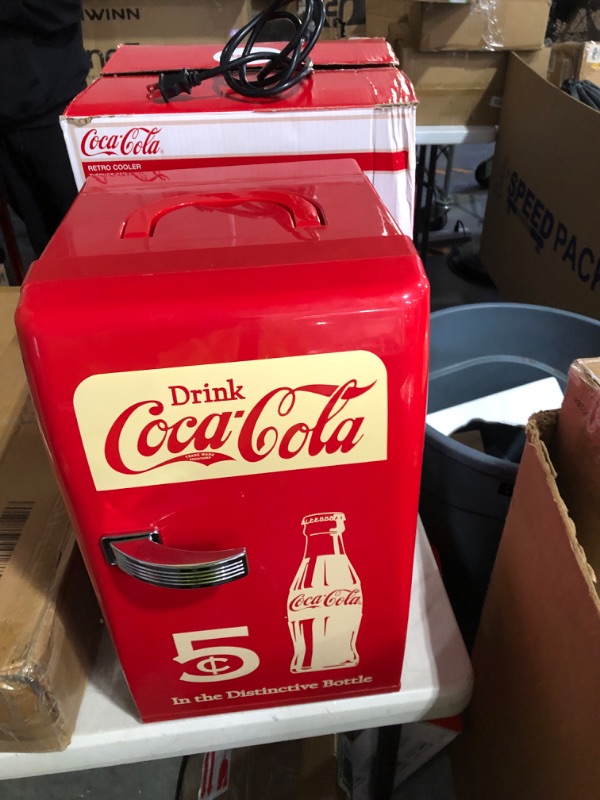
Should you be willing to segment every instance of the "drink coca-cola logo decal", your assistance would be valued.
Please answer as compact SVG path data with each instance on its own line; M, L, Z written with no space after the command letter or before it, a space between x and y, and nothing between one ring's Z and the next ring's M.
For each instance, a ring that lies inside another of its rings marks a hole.
M80 147L82 155L86 157L109 156L123 157L156 155L160 153L161 144L158 136L162 129L158 127L150 127L138 126L130 128L123 133L112 133L99 131L96 127L89 129L82 138Z
M75 390L74 406L84 446L96 487L100 490L217 478L383 460L387 455L387 378L384 364L372 353L357 351L343 353L92 375Z

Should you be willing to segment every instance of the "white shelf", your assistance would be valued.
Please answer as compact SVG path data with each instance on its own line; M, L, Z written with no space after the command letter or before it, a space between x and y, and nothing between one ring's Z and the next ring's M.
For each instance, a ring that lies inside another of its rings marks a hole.
M64 752L43 754L0 754L0 778L4 779L63 772L150 760L236 747L454 715L465 707L470 697L472 682L471 666L424 532L419 524L406 653L402 676L402 687L400 692L192 718L174 721L142 724L138 720L120 667L107 636L103 641L96 666L86 691L71 744Z

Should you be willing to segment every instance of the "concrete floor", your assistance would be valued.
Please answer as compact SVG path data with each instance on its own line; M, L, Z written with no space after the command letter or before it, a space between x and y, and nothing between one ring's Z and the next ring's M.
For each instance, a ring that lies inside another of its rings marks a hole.
M164 760L71 773L0 782L0 800L99 800L106 798L113 800L133 800L138 797L147 800L174 800L181 759ZM455 151L453 175L451 187L454 203L449 212L446 230L451 230L459 220L470 231L476 243L480 235L487 193L479 187L474 178L474 169L494 151L491 145L457 147ZM453 274L446 265L447 248L440 247L427 260L427 269L432 291L432 310L465 303L497 300L496 290L471 284ZM441 753L407 780L396 793L394 800L455 800L449 760L445 753ZM24 257L28 262L32 258L23 229L19 226L20 239L23 246ZM441 156L438 166L440 185L443 179L444 160Z
M177 758L79 772L6 781L0 782L0 800L137 800L176 800L175 795L181 759ZM394 800L454 800L449 760L444 754L440 754L404 783L396 793ZM269 798L248 798L248 800L269 800ZM236 796L235 800L247 800Z

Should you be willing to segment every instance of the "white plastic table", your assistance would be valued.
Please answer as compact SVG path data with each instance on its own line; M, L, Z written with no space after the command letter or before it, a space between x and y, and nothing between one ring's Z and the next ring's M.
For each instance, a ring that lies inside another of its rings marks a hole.
M472 683L471 666L424 531L419 523L417 539L406 652L402 675L402 686L399 692L192 718L174 721L142 724L138 721L123 675L108 637L103 640L95 668L83 700L72 742L64 752L43 754L0 754L0 779L5 779L88 769L314 736L358 729L385 726L453 715L463 710L470 698Z

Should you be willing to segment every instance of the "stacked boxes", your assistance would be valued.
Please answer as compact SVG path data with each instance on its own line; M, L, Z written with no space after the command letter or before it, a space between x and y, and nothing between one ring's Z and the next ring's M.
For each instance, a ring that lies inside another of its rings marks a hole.
M267 5L268 0L205 0L195 3L184 0L169 4L163 0L141 0L130 6L108 6L101 0L83 0L82 23L84 44L90 60L89 81L97 77L119 44L209 44L226 42L232 34L248 22ZM347 36L365 36L365 0L328 0L325 4L325 23L320 39L338 39L342 33ZM297 11L295 4L290 4L288 11Z
M367 35L385 36L395 47L401 66L413 83L420 103L416 118L419 125L497 125L509 51L518 51L535 70L545 73L549 54L543 48L549 12L549 0L527 0L523 3L512 0L475 0L469 3L439 2L432 3L407 0L372 0L367 5Z
M64 749L70 740L101 630L99 610L70 526L30 401L21 356L14 329L13 317L19 294L18 289L0 288L0 752L44 752Z
M90 79L97 77L109 58L120 44L204 43L225 42L233 32L248 22L253 14L251 0L222 0L218 2L205 2L194 4L179 2L168 4L161 0L141 0L130 7L109 7L100 0L84 0L82 12L82 24L84 43L90 59Z

